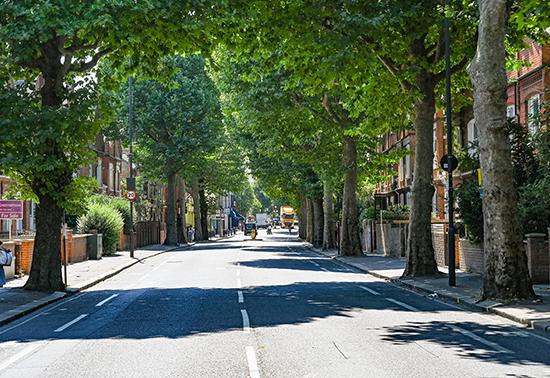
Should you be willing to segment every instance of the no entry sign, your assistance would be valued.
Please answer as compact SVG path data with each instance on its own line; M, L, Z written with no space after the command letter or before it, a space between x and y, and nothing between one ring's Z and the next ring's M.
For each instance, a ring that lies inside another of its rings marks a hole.
M4 220L8 220L23 219L23 201L17 200L0 200L0 219Z

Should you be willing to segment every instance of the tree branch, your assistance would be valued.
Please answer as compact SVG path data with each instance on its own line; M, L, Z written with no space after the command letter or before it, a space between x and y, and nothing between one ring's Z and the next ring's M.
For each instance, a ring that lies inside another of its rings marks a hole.
M110 47L100 51L93 56L90 61L86 62L83 62L76 66L71 67L68 71L71 72L85 72L94 67L102 57L114 51L114 49Z
M455 65L451 67L451 75L453 75L461 70L466 66L469 61L468 57L466 56L464 57L463 57L461 61ZM439 83L439 82L445 78L445 70L444 70L434 75L435 84Z

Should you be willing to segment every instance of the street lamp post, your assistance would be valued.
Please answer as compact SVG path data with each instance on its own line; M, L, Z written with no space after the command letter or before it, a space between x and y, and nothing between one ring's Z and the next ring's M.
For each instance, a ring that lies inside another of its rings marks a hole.
M449 286L456 286L455 259L455 241L454 218L453 180L453 161L454 157L452 154L452 115L451 92L451 73L450 50L450 36L449 25L450 21L447 15L447 0L444 0L444 10L445 14L444 21L445 60L446 82L445 99L446 97L446 108L445 112L447 131L447 174L448 178L447 183L447 189L448 209L447 213L448 217L448 265L449 275L448 273Z
M135 183L133 165L133 79L130 75L128 85L128 103L129 107L128 112L129 138L129 156L130 176L127 182L127 190L135 190ZM128 202L130 202L130 221L132 226L130 230L130 257L133 258L134 256L134 230L133 226L134 214L134 201L132 200Z

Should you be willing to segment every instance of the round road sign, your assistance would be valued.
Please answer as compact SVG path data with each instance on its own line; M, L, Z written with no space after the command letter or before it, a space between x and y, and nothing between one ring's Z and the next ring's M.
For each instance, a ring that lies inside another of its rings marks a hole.
M130 201L135 201L136 199L136 192L132 190L128 190L126 193L126 199Z
M440 161L440 166L444 171L451 172L455 170L458 166L458 160L453 154L449 155L447 154L442 157ZM450 159L450 171L448 166L449 164L449 157Z

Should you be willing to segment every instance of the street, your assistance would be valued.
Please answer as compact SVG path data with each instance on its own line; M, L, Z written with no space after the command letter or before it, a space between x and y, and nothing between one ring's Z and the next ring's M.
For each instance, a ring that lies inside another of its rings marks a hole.
M0 329L0 377L356 377L496 377L511 376L534 377L550 376L550 340L497 316L472 312L425 297L350 268L307 249L294 232L277 229L269 237L263 229L255 241L240 234L229 239L196 245L189 250L168 252L144 261L89 289L30 314Z

